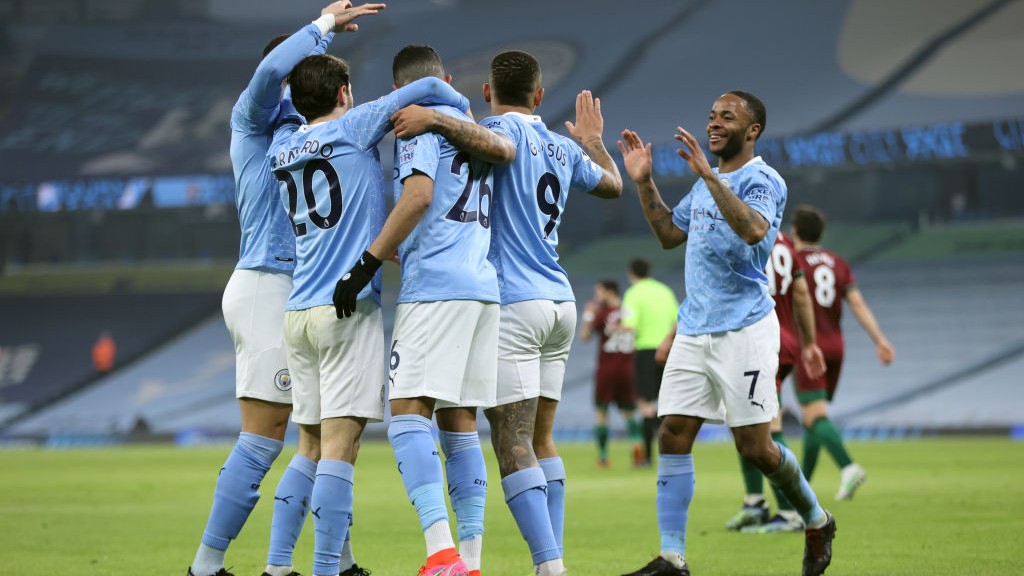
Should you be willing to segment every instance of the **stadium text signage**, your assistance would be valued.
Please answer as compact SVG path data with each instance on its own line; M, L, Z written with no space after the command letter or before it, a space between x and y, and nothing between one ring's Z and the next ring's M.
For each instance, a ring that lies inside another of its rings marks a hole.
M982 153L1004 151L1012 153L1024 153L1024 118L973 124L956 122L898 129L841 133L824 133L768 139L758 144L757 151L770 165L780 169L792 168L853 166L963 159ZM654 170L660 176L682 176L690 173L686 164L677 156L674 145L654 148Z

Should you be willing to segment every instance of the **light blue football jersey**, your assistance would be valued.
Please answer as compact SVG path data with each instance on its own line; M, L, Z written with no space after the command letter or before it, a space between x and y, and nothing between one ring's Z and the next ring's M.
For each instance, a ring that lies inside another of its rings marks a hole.
M298 62L310 55L324 53L334 34L328 33L322 37L317 25L309 24L281 43L262 60L246 89L242 92L232 110L230 122L231 132L230 155L235 183L235 198L241 232L239 258L236 268L279 272L291 274L295 265L295 242L287 216L279 205L277 181L272 172L267 154L280 113L280 102L282 98L282 82Z
M384 177L376 145L392 128L389 118L401 107L414 103L442 103L464 110L469 108L469 101L440 79L426 78L412 83L374 101L353 108L337 120L311 125L302 125L299 119L291 115L276 132L271 149L271 163L280 182L279 191L294 232L297 260L293 278L293 288L287 306L288 311L333 304L333 293L337 280L349 270L380 232L386 216ZM379 271L359 295L358 299L371 298L380 303L381 276Z
M742 200L766 219L770 226L768 233L759 243L750 246L736 234L722 216L704 180L700 178L672 212L673 223L687 234L685 277L686 296L679 310L677 333L689 335L699 335L740 329L761 319L773 309L775 303L769 294L765 266L780 227L787 197L787 187L782 177L759 157L755 157L741 168L720 177Z
M494 166L494 191L491 215L492 239L488 257L497 269L501 304L537 299L560 301L576 301L564 269L557 262L558 229L570 189L591 192L601 181L603 170L571 139L548 130L540 117L510 112L502 115L485 118L480 124L511 139L517 148L517 157L508 166Z
M402 285L397 302L427 302L449 300L473 300L498 303L499 296L496 272L487 255L490 245L490 217L493 183L492 166L469 157L468 153L459 151L442 136L432 133L425 133L413 138L396 141L394 195L396 203L403 192L403 181L415 172L420 172L434 180L432 201L424 216L399 248L402 276ZM465 114L451 107L436 107L441 112L464 121L472 121Z

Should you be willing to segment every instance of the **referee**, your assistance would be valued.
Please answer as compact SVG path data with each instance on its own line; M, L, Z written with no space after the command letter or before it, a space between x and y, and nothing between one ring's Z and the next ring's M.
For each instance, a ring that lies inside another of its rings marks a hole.
M655 359L656 350L668 334L674 331L679 305L674 292L665 284L649 277L651 265L645 260L637 258L630 262L627 276L631 286L625 293L622 304L622 327L633 331L635 335L635 381L637 392L637 407L642 419L643 453L638 448L634 454L634 465L638 467L650 467L652 443L657 434L659 423L656 404L660 390L663 368Z

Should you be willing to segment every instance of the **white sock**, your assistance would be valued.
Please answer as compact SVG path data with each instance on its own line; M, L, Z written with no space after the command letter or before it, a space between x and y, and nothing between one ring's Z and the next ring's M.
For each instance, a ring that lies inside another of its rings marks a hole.
M456 548L451 534L450 527L447 521L439 521L427 528L424 533L428 557L443 550Z
M685 560L684 556L674 552L665 551L661 551L660 556L667 561L677 568L680 568L685 565Z
M265 569L265 572L271 576L287 576L292 573L294 567L290 566L284 566L270 565L268 564Z
M538 576L562 576L565 570L562 558L553 559L553 560L543 562L535 567L535 574Z
M190 568L194 576L212 576L221 569L224 568L224 563L226 551L216 549L201 543Z
M353 553L351 548L350 539L345 539L341 553L339 567L341 572L347 570L356 564Z
M460 541L459 546L459 552L469 571L480 570L481 566L482 550L482 535L475 535L472 539Z

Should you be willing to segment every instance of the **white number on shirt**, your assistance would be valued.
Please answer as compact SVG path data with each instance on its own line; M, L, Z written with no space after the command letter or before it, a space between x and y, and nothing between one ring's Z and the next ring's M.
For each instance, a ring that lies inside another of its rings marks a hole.
M782 295L786 295L793 280L793 260L791 252L783 245L777 244L773 246L766 269L766 274L768 278L770 295L774 296L778 293ZM776 288L776 273L781 277L781 287Z
M835 274L832 268L823 265L815 268L814 272L815 290L815 298L820 307L827 308L831 307L836 297Z

